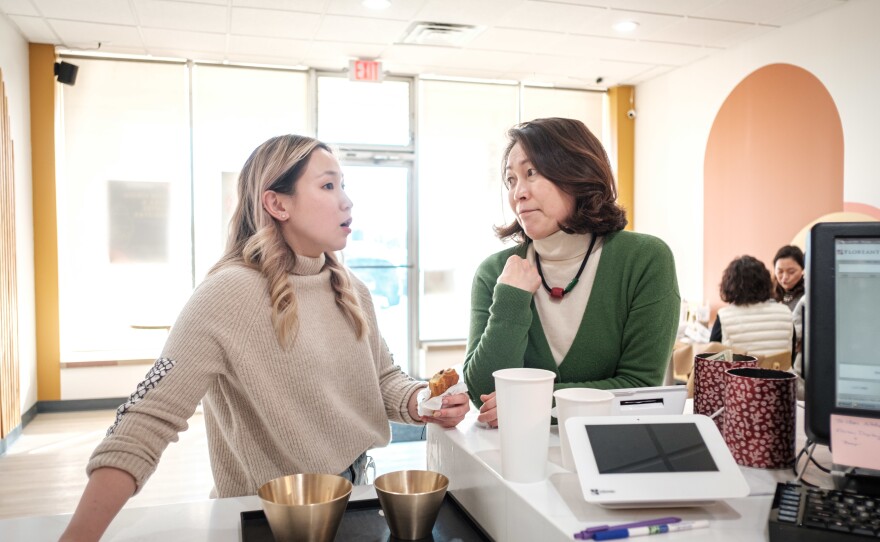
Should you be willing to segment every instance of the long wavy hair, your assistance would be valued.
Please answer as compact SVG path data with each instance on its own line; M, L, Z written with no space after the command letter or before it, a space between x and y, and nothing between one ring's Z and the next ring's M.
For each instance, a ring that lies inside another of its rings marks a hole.
M272 321L279 344L285 347L292 343L298 328L298 309L296 297L288 276L294 268L296 256L282 236L281 223L275 220L263 207L262 194L268 190L294 196L297 182L303 174L314 151L320 149L332 152L329 146L313 138L296 135L283 135L269 139L254 150L245 163L238 180L238 202L229 226L230 230L225 253L209 272L209 275L229 265L244 265L260 271L267 279L272 309ZM325 252L325 268L330 270L330 280L337 306L342 310L360 338L365 335L367 328L366 320L347 271L331 252Z
M502 177L505 178L506 163L513 146L519 143L535 168L540 174L574 199L573 212L558 226L567 233L593 233L601 235L622 230L627 224L625 211L617 202L617 192L609 158L601 143L583 122L574 119L560 118L542 118L519 124L511 128L507 134L509 141L502 158ZM496 235L502 239L511 238L519 242L528 242L528 238L518 221L514 219L510 224L494 228Z

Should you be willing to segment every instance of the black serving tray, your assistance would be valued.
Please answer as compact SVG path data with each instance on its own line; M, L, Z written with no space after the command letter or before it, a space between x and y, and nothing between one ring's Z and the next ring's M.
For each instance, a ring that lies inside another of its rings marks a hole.
M384 516L380 514L381 507L378 499L349 501L336 537L336 542L394 542L400 539L391 536ZM437 542L492 542L492 540L457 502L451 494L447 493L442 505L432 532L432 536L421 540ZM241 511L241 542L275 542L263 510Z

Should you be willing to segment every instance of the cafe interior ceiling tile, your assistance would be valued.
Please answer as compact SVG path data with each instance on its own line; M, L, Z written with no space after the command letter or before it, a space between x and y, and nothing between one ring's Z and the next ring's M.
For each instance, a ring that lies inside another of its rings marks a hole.
M115 0L0 0L0 13L7 15L27 41L54 44L64 53L116 53L164 56L171 54L182 59L253 63L344 70L352 59L383 60L386 71L402 75L430 74L455 77L467 72L482 78L524 74L531 80L564 87L604 89L621 84L638 84L678 66L682 66L853 0L663 0L393 0L388 10L370 10L357 0L135 0L126 2ZM430 39L403 52L400 48L406 35L421 23L434 25ZM548 67L572 62L578 68L562 73L533 62L538 54ZM630 33L620 33L611 27L622 19L638 23ZM505 58L512 53L524 57L517 62L529 66L521 70ZM448 47L450 54L437 54L436 47ZM309 43L304 52L301 42Z

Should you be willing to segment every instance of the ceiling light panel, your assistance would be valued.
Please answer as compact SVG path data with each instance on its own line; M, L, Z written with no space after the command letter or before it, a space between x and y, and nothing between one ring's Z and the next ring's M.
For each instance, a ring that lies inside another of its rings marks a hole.
M576 33L582 32L588 22L604 14L607 10L601 8L580 6L568 4L533 1L527 1L504 12L496 24L501 27Z
M206 52L210 51L223 53L226 49L226 38L225 34L197 32L189 32L174 30L145 28L141 30L145 45L152 49L171 49L199 51Z
M292 58L302 58L308 53L312 45L310 41L306 40L300 40L266 37L231 35L229 38L229 51L233 51L251 59L264 55L268 52L283 52L283 55Z
M756 28L755 24L710 20L694 18L686 18L668 27L653 33L649 38L653 41L658 41L684 44L721 47L731 44L731 38L745 32ZM763 27L769 30L773 27Z
M353 17L328 15L323 18L315 37L316 40L359 42L366 43L385 43L390 44L405 31L408 25L407 21L399 21L375 18Z
M58 39L52 29L44 19L37 17L14 15L10 15L9 17L21 31L29 43L54 43Z
M90 0L86 2L65 0L35 0L35 4L45 18L59 19L129 25L135 25L136 21L129 2L123 2L116 0Z
M476 48L509 51L516 51L526 53L556 53L560 51L559 43L564 38L564 34L541 31L495 28L490 28L477 37L468 46L472 48Z
M369 9L364 7L361 2L353 0L330 0L326 8L326 14L384 18L402 20L412 20L423 6L426 0L392 0L390 7L386 9L378 11Z
M582 30L574 33L585 35L612 37L625 37L633 39L640 38L648 38L654 33L670 26L682 20L684 18L668 15L653 14L614 10L605 10L603 14L586 22ZM625 35L613 30L613 24L623 20L630 20L640 23L636 31Z
M39 16L40 14L29 0L0 0L0 10L7 15Z
M325 8L326 0L232 0L233 7L247 7L268 9L284 11L294 11L318 13L323 13ZM227 4L228 0L218 0L222 4ZM351 0L343 0L352 3L356 3Z
M65 46L72 48L97 48L99 42L111 44L115 47L143 48L143 43L137 28L130 26L123 26L59 20L48 20L51 26L59 36Z
M321 21L321 15L312 13L243 8L232 8L231 33L237 35L268 37L276 37L294 39L312 39L315 34L315 30Z
M135 0L135 7L140 25L146 27L196 31L225 33L227 29L227 8L223 6L166 1L162 0Z
M496 24L507 11L515 8L526 1L523 0L428 0L418 14L419 21L434 21L481 26Z

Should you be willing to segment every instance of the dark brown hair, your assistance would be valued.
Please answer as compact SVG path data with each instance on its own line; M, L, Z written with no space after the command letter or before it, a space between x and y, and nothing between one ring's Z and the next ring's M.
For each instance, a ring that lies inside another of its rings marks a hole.
M788 258L794 260L800 267L803 270L805 266L804 254L800 248L794 245L786 245L779 249L773 259L774 269L778 260ZM774 276L773 297L778 301L782 301L787 292L781 285L775 281L775 274ZM801 296L805 291L805 280L803 276L789 293L795 296Z
M601 143L581 121L564 118L543 118L519 124L510 129L507 134L509 141L502 158L502 176L504 180L508 157L514 145L519 144L537 171L561 190L575 199L572 213L559 227L567 233L582 233L593 232L600 235L622 230L628 224L624 209L617 204L617 192L609 159ZM515 219L511 224L494 228L500 239L512 238L525 243L529 238Z
M761 261L751 256L746 255L735 259L728 265L723 274L720 289L720 296L722 301L736 305L744 305L762 302L771 298L772 283L770 273Z

